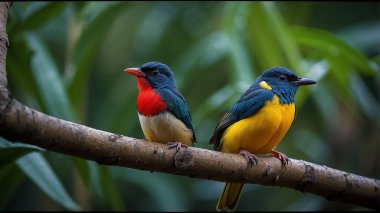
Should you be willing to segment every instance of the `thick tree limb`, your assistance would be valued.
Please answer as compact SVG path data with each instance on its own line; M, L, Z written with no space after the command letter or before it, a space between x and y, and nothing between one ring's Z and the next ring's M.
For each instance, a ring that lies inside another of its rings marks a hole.
M148 142L141 140L103 131L55 118L37 111L25 106L10 95L7 86L5 62L8 40L5 32L9 3L1 2L0 7L0 136L12 141L18 141L39 146L48 150L94 161L102 164L132 168L143 170L168 173L185 176L225 182L232 182L243 181L256 184L286 187L323 196L329 200L338 201L354 204L374 209L380 209L380 180L372 179L299 160L291 159L291 163L283 168L279 160L271 157L259 157L259 164L254 167L249 167L243 157L235 154L222 153L193 147L182 149L177 152L173 149L169 150L166 145Z

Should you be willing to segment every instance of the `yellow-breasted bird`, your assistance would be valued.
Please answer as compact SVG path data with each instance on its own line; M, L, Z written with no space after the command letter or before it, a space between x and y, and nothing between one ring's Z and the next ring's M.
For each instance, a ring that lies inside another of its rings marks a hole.
M196 141L195 133L193 128L190 114L185 100L175 85L172 72L168 66L162 63L156 62L149 62L144 64L139 68L127 68L123 70L136 77L139 93L137 97L137 106L140 123L144 134L147 140L162 143L169 144L169 148L176 148L177 150L181 147L193 146Z
M244 156L247 161L251 166L257 164L257 158L254 154L262 154L271 153L273 157L278 158L284 166L290 160L282 153L274 150L285 135L292 124L294 120L296 113L294 97L299 86L315 84L315 81L297 76L293 71L283 67L274 67L263 72L222 118L216 127L213 135L210 140L210 144L214 144L214 149L223 152L240 154ZM216 208L219 211L235 211L244 183L226 183L223 191L218 201Z

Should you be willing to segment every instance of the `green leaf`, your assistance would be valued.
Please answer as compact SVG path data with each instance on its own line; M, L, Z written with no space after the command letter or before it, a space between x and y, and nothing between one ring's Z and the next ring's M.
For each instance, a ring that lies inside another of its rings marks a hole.
M54 19L56 16L60 15L63 10L64 10L67 3L65 2L49 2L26 18L25 22L21 25L23 30L27 30L34 29L40 27Z
M14 148L9 147L7 148L1 148L0 151L0 168L2 168L7 165L13 163L15 160L24 155L34 151L36 151L39 149L33 149L24 147Z
M286 58L291 69L295 70L295 71L299 72L299 68L301 57L301 55L295 42L291 36L289 31L289 27L286 25L285 21L281 15L280 11L277 8L274 2L260 2L263 9L266 13L269 24L272 28L273 35L279 44L279 48L283 51Z
M231 2L225 5L224 17L224 29L226 36L229 40L228 45L229 43L230 55L233 66L231 74L232 74L231 82L243 81L248 83L252 83L254 79L253 76L253 68L251 64L249 52L247 48L246 49L245 39L247 39L244 35L245 30L247 26L247 22L248 8L245 3L239 3Z
M283 66L288 67L288 63L283 53L281 48L279 48L279 44L275 34L276 34L272 25L271 20L268 13L260 2L251 2L249 5L250 11L248 19L250 28L246 29L250 39L248 40L252 53L255 57L255 62L258 64L259 70L264 70L276 66Z
M304 60L301 63L300 69L303 70L304 75L301 77L305 77L313 80L317 82L317 85L312 86L303 88L298 90L295 97L296 103L298 108L302 107L302 106L306 100L306 98L310 95L310 91L316 90L319 92L313 92L314 97L320 97L320 90L322 91L323 84L327 74L328 74L329 66L326 60L317 61L311 60L312 61ZM321 101L317 104L321 103L326 104L324 103L331 99L327 98L331 95L327 96L326 95L326 100Z
M108 166L98 166L99 171L101 180L101 183L105 197L108 201L109 205L110 204L113 211L125 211L126 209L123 203L123 200L118 189L120 189L119 188L115 186L115 181L112 177Z
M133 201L140 204L144 211L176 211L182 212L187 210L186 205L189 199L188 195L184 193L184 186L178 181L178 177L173 177L172 175L161 173L148 173L144 171L135 170L127 172L129 173L123 172L114 173L115 176L118 175L124 180L128 180L132 184L137 186L143 190L151 199L154 203L150 205L144 204L144 200L139 200ZM133 198L135 192L131 190L127 190L126 194Z
M375 71L371 64L370 64L368 59L361 53L346 42L331 33L323 30L306 27L296 26L291 27L291 32L293 37L298 44L303 46L310 47L314 49L322 51L325 55L328 54L334 57L338 57L340 61L348 66L352 66L356 68L364 74L374 75Z
M225 33L217 31L203 38L192 47L188 50L179 58L177 63L173 66L173 70L177 70L182 72L177 72L182 76L180 79L176 79L176 85L180 88L184 88L194 84L188 79L191 75L192 78L198 74L202 74L202 68L209 66L215 63L228 53L228 39ZM192 69L196 63L198 69Z
M234 87L228 84L211 95L206 101L201 104L193 114L194 120L194 124L195 126L200 125L200 124L207 115L213 111L219 108L224 108L228 109L229 100L230 100L234 97L238 96L239 94Z
M19 37L20 38L12 40L10 46L13 48L9 48L7 54L7 64L6 62L7 70L7 74L10 90L15 93L14 95L23 101L28 97L34 97L39 101L41 101L41 98L38 92L38 89L35 81L30 79L34 79L33 74L31 70L31 59L32 53L26 41ZM8 35L12 38L16 37L16 35ZM21 49L24 51L19 51Z
M350 85L353 93L353 97L356 99L359 106L366 115L376 123L380 124L379 120L378 119L380 116L380 106L375 97L372 95L370 90L365 83L362 78L360 78L357 74L353 73L350 77Z
M89 163L92 162L81 158L75 158L77 157L73 158L74 164L80 175L81 179L86 186L89 186L89 180L90 176L89 167Z
M61 78L57 67L50 53L44 44L36 34L32 33L28 33L24 36L28 42L30 47L34 52L32 59L32 68L33 74L38 86L38 88L43 100L43 104L46 108L49 114L56 117L71 121L75 121L75 117L68 99L67 96L64 83Z
M67 209L73 211L77 211L81 209L78 206L71 198L68 194L55 174L50 167L48 163L43 156L39 153L31 153L17 160L17 164L22 171L47 195L61 205Z
M42 151L45 149L42 149L36 146L26 144L18 143L12 143L2 138L0 138L0 169L8 165L13 164L14 161L20 157L31 152L38 151Z
M90 69L91 65L99 51L102 44L109 30L113 26L108 23L113 23L116 18L121 12L125 12L126 7L128 4L123 3L111 4L107 4L108 7L102 9L95 18L92 18L90 22L86 24L86 28L84 28L79 38L75 43L74 49L72 54L70 58L70 64L73 68L73 77L68 80L69 84L69 94L73 104L77 110L84 104L83 98L87 92L87 81L89 78Z
M13 164L8 164L8 166L0 168L0 187L1 191L0 196L0 208L1 210L5 210L5 205L6 207L8 201L13 197L15 192L17 192L17 191L26 178L25 176L16 165L15 163L11 163Z

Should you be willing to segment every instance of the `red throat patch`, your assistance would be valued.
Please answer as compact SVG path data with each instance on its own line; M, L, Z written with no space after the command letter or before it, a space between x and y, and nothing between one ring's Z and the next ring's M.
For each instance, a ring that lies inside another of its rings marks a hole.
M158 114L167 109L167 105L166 101L162 101L160 94L156 93L154 90L144 78L137 77L137 81L138 87L140 91L137 98L137 104L138 112L143 115L146 116L152 116Z

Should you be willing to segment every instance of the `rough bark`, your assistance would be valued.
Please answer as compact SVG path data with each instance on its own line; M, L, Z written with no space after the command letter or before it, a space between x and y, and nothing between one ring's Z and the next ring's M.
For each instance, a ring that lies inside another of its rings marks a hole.
M0 135L10 141L17 141L39 146L51 151L95 161L102 164L132 168L149 171L165 173L225 182L235 182L242 181L257 184L292 188L304 192L316 194L331 200L354 204L374 209L380 209L380 180L365 177L300 160L291 159L291 164L283 167L278 159L270 157L259 157L258 165L250 168L243 157L235 154L224 153L193 147L180 149L177 153L175 149L168 149L166 145L146 141L99 130L53 117L39 112L24 105L11 96L7 88L6 68L5 64L8 41L6 27L9 2L0 2Z

